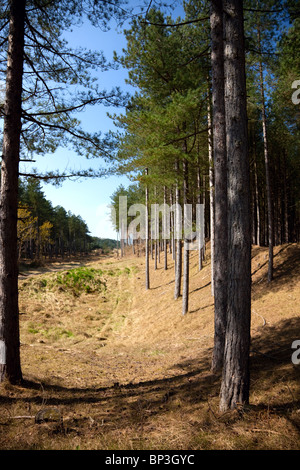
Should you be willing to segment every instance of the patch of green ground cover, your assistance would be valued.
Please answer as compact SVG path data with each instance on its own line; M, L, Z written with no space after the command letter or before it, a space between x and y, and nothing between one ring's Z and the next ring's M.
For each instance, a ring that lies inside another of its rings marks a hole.
M31 276L21 282L19 287L21 292L25 292L34 296L42 296L47 292L55 293L56 292L69 294L73 296L78 297L84 294L102 293L107 291L107 278L119 277L124 275L129 277L136 274L137 270L135 267L113 268L103 269L83 266L55 273L51 273Z
M73 332L62 327L54 326L50 326L46 327L46 326L40 323L35 323L31 321L28 325L27 328L28 333L36 335L40 335L44 337L53 341L54 341L65 338L69 338L74 336Z
M106 290L106 284L103 270L99 269L84 267L80 267L57 273L52 273L47 275L37 276L33 276L21 283L20 288L21 291L28 291L32 294L40 294L46 291L56 292L55 291L70 293L75 296L79 296L84 293L88 294L91 293L98 293Z
M81 268L75 268L57 275L56 282L65 290L71 290L75 295L79 295L84 292L87 293L100 292L106 289L106 284L103 278L103 270L91 268L83 267Z

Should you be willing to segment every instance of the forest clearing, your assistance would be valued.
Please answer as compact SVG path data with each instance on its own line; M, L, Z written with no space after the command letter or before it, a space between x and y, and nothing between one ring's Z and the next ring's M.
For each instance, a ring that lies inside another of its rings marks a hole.
M181 450L299 450L300 412L299 402L300 340L299 292L300 258L300 58L300 13L298 0L140 0L59 0L5 0L0 6L0 108L2 149L0 175L0 450L173 450L183 457Z
M202 270L198 272L196 251L191 253L190 288L190 312L182 317L180 299L173 300L174 276L172 259L166 271L160 263L156 271L151 270L151 288L145 292L144 281L145 260L128 252L122 259L115 256L91 256L87 259L51 264L42 269L23 271L19 278L21 358L24 382L17 387L5 382L0 385L0 448L33 450L76 449L128 450L137 449L242 450L261 449L294 450L300 448L300 399L299 380L300 366L292 363L292 343L300 329L300 245L288 244L274 248L274 280L267 284L267 248L252 246L252 308L250 364L250 404L221 414L219 407L220 375L211 373L211 358L213 346L213 299L210 286L210 253L209 246Z

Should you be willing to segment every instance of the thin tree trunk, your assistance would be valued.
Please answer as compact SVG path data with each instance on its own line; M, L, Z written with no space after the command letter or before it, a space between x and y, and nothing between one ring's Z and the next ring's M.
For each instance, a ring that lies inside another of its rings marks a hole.
M154 237L154 270L157 270L158 249L157 230L157 210L156 205L155 206L155 218ZM154 194L155 200L155 204L156 204L156 188L155 186Z
M284 196L284 243L288 243L289 241L289 235L288 216L288 203L287 184L287 176L286 157L286 152L284 149L284 178L283 182Z
M19 319L18 298L18 267L17 234L18 184L19 159L21 126L21 109L24 39L25 5L25 0L13 0L9 2L10 8L10 20L8 42L8 52L6 86L6 94L4 108L4 116L3 143L1 171L1 195L0 218L0 343L1 352L0 357L0 382L7 380L12 383L19 383L22 379L20 359Z
M229 248L228 259L228 301L225 346L223 372L220 396L220 410L224 411L234 408L239 404L243 405L249 401L250 374L249 368L250 332L251 308L251 248L250 183L247 126L247 112L245 66L244 34L243 23L243 2L239 0L224 0L224 15L225 45L224 54L225 90L226 140L228 175L228 244Z
M175 265L175 220L174 211L172 210L170 215L171 219L171 234L170 247L171 249L170 253L172 254L172 258ZM170 205L171 209L173 205L173 199L172 190L170 190Z
M184 245L183 268L183 285L182 308L182 314L184 315L188 312L189 298L189 241L186 234L184 234ZM183 201L184 207L184 220L186 220L186 205L188 202L188 164L185 159L183 163L184 181ZM186 224L184 224L185 228L186 230Z
M268 273L268 282L271 282L273 278L273 256L274 234L274 223L272 202L271 189L270 177L269 158L268 145L267 128L266 119L265 100L264 91L263 72L261 59L260 58L259 63L260 80L262 113L263 138L264 146L265 171L266 177L267 207L268 225L268 242L269 250ZM261 49L260 28L258 26L258 47L260 51Z
M176 184L175 195L176 213L175 217L176 233L177 238L175 242L176 244L176 251L175 274L175 286L174 297L176 300L180 296L181 290L181 286L182 264L182 246L181 237L179 233L179 226L181 217L179 203L180 205L180 196L179 183L178 180ZM178 177L179 169L179 165L176 161L175 167L175 171Z
M146 211L145 218L146 216L145 226L146 230L145 237L145 259L146 263L145 270L145 281L146 289L147 291L150 287L149 265L149 227L148 206L149 202L148 189L148 182L146 182L145 197L145 204L146 208L145 213ZM148 167L145 171L147 177L148 173Z
M167 270L168 268L168 258L167 247L166 230L166 226L167 222L166 217L166 210L164 210L164 216L163 214L164 220L163 219L164 229L163 231L164 235L164 241L163 239L164 247L164 270ZM166 186L164 186L164 205L166 205Z
M200 206L201 202L201 177L199 160L198 159L197 178L197 191L198 193L197 198L197 202ZM201 238L203 237L198 236L198 270L199 272L202 268L203 254L203 248L201 245L202 243ZM203 229L204 231L204 227L201 227L201 231Z
M210 93L208 93L207 111L208 125L208 146L209 168L209 182L210 204L210 231L211 253L211 293L214 297L214 253L215 241L214 237L215 233L215 226L214 217L215 219L214 211L215 213L214 204L214 175L213 154L212 139L211 116Z
M227 270L228 258L227 213L227 164L226 141L225 116L224 85L224 62L223 39L223 9L222 0L212 0L211 5L210 19L211 27L211 38L212 50L211 54L212 72L212 98L213 144L213 151L215 191L214 196L215 201L214 214L214 246L212 264L213 264L214 284L214 347L212 361L212 371L216 372L222 369L224 353L227 312L227 282L228 274Z
M258 186L257 166L256 159L256 148L254 151L254 170L255 190L255 196L256 216L256 239L257 245L261 245L261 238L260 217L259 197Z
M203 255L203 260L205 260L206 252L206 246L205 242L206 234L206 178L204 174L203 177L203 196L204 214L204 238Z

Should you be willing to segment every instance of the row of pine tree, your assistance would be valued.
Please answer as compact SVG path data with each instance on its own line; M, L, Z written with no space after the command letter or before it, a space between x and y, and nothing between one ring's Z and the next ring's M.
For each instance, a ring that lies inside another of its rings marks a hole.
M128 83L136 89L124 113L112 116L118 131L110 135L117 148L112 163L117 174L126 174L137 182L127 189L120 187L112 196L114 214L118 214L118 196L127 195L129 201L138 200L146 205L147 229L145 235L146 275L146 289L150 289L149 254L153 246L148 227L151 203L176 203L180 205L202 203L205 207L205 236L211 240L212 291L215 305L215 344L212 363L212 370L223 370L220 408L225 410L249 399L249 361L251 297L250 247L254 244L269 246L268 281L273 280L273 247L277 244L299 242L300 215L299 196L299 107L292 90L299 84L300 68L295 56L295 43L299 42L299 13L294 2L244 2L244 9L238 1L185 2L185 17L175 20L154 8L148 11L147 18L133 19L130 29L126 31L127 47L116 60L128 69ZM188 313L189 281L189 251L183 238L172 245L175 262L175 299L182 295L182 314ZM122 243L124 232L115 219Z
M88 253L92 239L89 234L89 230L87 225L80 215L76 215L66 210L61 206L53 207L51 202L46 198L42 190L39 179L29 178L26 180L20 180L19 185L18 233L18 241L19 259L24 258L30 259L53 258L64 257L68 255L72 255Z
M273 276L273 247L275 243L299 242L299 63L297 53L300 39L298 2L294 0L196 0L183 1L184 15L175 21L149 1L141 15L135 15L118 0L107 2L84 0L55 2L51 0L9 0L0 5L1 78L6 85L4 105L0 109L4 121L1 172L0 237L0 339L6 347L6 364L0 364L0 379L16 383L22 380L19 345L18 274L18 247L17 216L19 205L18 183L20 174L19 162L54 151L61 146L72 147L79 155L104 158L108 167L97 174L125 174L138 183L133 190L135 203L142 199L147 208L153 202L178 203L203 203L206 209L206 236L210 238L212 250L212 283L215 302L215 354L219 356L215 364L223 369L220 408L224 410L249 402L249 358L251 298L250 245L254 243L269 245L269 282ZM101 90L94 79L93 70L106 70L109 66L100 52L71 48L61 34L88 19L94 26L106 27L112 17L122 20L131 18L130 28L125 31L127 46L123 54L115 57L115 63L128 69L128 83L136 90L129 99L117 88L109 92ZM94 104L125 106L125 113L111 116L118 130L105 135L84 131L76 113ZM175 299L182 293L183 314L188 312L189 253L184 240L177 239L173 249L176 254ZM149 243L146 243L146 288L150 288L149 267ZM51 172L41 178L57 178L58 174ZM146 240L149 240L149 227L146 223ZM81 176L92 176L88 170ZM75 237L69 236L70 247Z
M119 132L112 134L117 151L112 162L115 173L126 174L137 182L126 189L121 185L110 198L118 215L118 197L127 195L129 205L137 202L144 203L146 188L148 193L148 204L180 202L201 203L205 205L205 236L214 240L214 170L211 121L211 79L209 17L204 16L208 6L206 2L190 2L186 3L184 19L173 20L156 9L149 10L147 18L134 19L130 30L126 31L127 47L122 56L115 59L128 69L129 82L136 90L127 107L125 114L112 116ZM299 16L292 14L288 7L281 2L281 9L271 13L273 2L265 1L255 13L250 7L253 2L245 2L246 71L247 79L247 100L250 170L251 210L251 242L264 247L300 241L299 175L299 108L292 100L292 84L300 76L299 63L296 59L294 52L299 36ZM115 229L120 230L117 216ZM188 20L199 17L199 21L195 22Z

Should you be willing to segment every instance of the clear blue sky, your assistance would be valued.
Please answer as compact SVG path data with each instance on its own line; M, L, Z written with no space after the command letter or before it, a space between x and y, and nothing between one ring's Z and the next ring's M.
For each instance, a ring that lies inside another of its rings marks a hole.
M59 188L50 184L41 184L46 198L51 201L53 206L59 205L76 215L80 215L87 224L92 235L104 238L116 238L116 233L113 229L109 220L109 211L110 197L121 183L126 187L130 183L126 177L115 177L105 178L90 178L74 181L66 179ZM117 29L116 22L111 22L111 29L107 32L103 32L87 23L79 27L74 27L73 31L67 37L71 46L80 46L95 50L101 50L109 61L113 58L113 50L121 53L122 48L126 47L126 42L120 28ZM37 156L34 165L41 172L49 170L82 169L92 167L96 169L103 166L101 159L87 160L83 157L78 156L75 152L61 148L53 154L44 156ZM100 131L104 133L113 128L113 123L107 116L108 111L114 112L116 111L103 106L93 106L80 113L80 118L83 128L87 131ZM108 91L115 86L119 86L122 90L127 91L125 82L127 71L118 69L99 73L99 86ZM136 0L130 0L129 5L136 7L141 3ZM172 0L168 4L173 4ZM124 27L129 27L126 23ZM25 169L23 164L21 168Z

